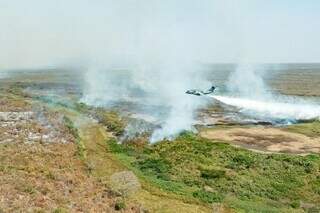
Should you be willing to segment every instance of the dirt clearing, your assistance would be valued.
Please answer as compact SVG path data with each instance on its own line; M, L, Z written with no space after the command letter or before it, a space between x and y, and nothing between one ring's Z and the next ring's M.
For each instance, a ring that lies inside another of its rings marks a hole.
M221 140L228 142L228 143L243 147L251 150L271 152L292 153L299 154L316 153L320 153L320 138L318 137L312 138L301 134L288 132L282 130L277 128L271 127L253 127L249 128L239 128L217 129L205 129L199 134L203 137L208 139Z

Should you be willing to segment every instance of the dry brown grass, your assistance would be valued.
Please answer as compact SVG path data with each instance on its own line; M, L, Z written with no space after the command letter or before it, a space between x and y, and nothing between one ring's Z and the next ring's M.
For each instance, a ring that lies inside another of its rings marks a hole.
M1 167L0 170L0 208L6 212L29 211L37 211L35 210L50 211L60 208L73 212L93 212L112 211L114 200L108 194L108 190L100 183L88 175L86 169L81 161L76 157L75 152L76 148L74 144L68 144L54 144L45 146L40 144L27 145L23 144L13 144L1 145L0 152Z
M90 175L87 164L78 157L77 152L77 145L74 137L68 130L64 124L63 119L63 114L45 107L34 107L23 99L16 97L0 96L1 110L8 112L32 112L32 116L25 118L5 118L0 121L0 212L109 212L114 212L119 198L110 192L109 188L97 178ZM139 206L135 205L126 205L125 212L140 212ZM41 139L49 135L46 141ZM30 133L32 136L36 135L40 137L30 137Z
M27 111L31 110L31 104L21 99L16 98L8 96L1 96L0 94L0 111L3 112L13 111L14 112Z

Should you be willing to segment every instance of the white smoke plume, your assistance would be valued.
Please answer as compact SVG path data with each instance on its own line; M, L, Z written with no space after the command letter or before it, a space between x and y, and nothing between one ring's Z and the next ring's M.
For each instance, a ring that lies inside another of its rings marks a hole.
M87 87L84 93L82 101L94 106L106 106L111 103L119 101L124 103L130 102L152 106L154 106L153 110L148 112L152 116L160 123L161 127L152 134L150 141L155 142L166 138L171 139L184 130L192 130L192 126L194 119L196 109L206 104L206 100L199 98L190 96L185 94L185 91L193 87L197 88L208 87L211 85L197 72L196 66L188 63L189 66L184 67L187 62L180 66L169 65L163 66L138 67L127 67L126 70L117 70L110 68L106 68L103 70L93 69L87 71L85 79ZM164 109L168 111L164 114L157 112Z
M229 92L235 95L251 98L258 99L266 99L270 98L270 91L263 78L264 75L267 68L266 65L247 63L239 63L235 71L231 74L228 80L227 85Z
M162 2L145 3L139 12L143 12L143 16L137 13L129 14L126 24L134 24L137 29L132 29L130 39L125 40L127 47L123 49L119 48L120 56L126 56L123 61L117 57L110 63L103 62L99 68L92 68L87 71L85 75L86 85L82 101L94 105L108 105L108 103L115 101L126 101L137 102L141 104L157 106L151 113L159 122L161 127L154 132L150 140L154 142L167 138L172 138L184 130L192 130L192 126L196 109L205 104L204 100L191 97L185 94L185 91L191 88L206 88L212 86L205 79L201 71L201 67L199 62L203 56L207 54L208 48L211 44L206 42L212 34L212 28L210 23L207 19L209 10L205 9L205 5L210 5L207 0L200 4L204 14L189 14L191 5L187 4L185 8L178 9L176 0L172 2L166 1ZM166 107L167 111L164 115L156 111ZM204 25L199 28L199 24ZM154 9L151 14L150 10Z

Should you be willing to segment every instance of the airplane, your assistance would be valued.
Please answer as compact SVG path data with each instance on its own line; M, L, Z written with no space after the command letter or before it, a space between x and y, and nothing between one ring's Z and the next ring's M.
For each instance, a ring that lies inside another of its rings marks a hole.
M215 88L213 85L209 90L205 91L197 90L187 90L186 93L187 94L199 96L208 95L214 92Z

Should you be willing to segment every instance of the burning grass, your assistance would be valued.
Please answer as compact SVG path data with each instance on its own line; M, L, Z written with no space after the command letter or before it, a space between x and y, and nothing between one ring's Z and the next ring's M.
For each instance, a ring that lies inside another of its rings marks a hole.
M112 110L108 110L104 108L100 107L92 107L87 105L83 103L77 103L74 108L75 108L78 112L86 114L96 119L101 124L106 127L108 131L112 132L115 136L119 136L123 135L124 132L127 124L124 118L121 117L117 111Z
M120 136L124 133L126 125L126 124L122 118L121 120L121 118L117 112L113 111L107 111L103 109L98 108L95 113L98 120L102 125L106 126L107 129L115 134L115 136Z
M0 119L0 142L4 143L64 143L73 142L74 138L68 131L63 121L63 116L56 112L48 110L48 108L34 105L22 98L11 94L1 94L0 100L1 104Z

